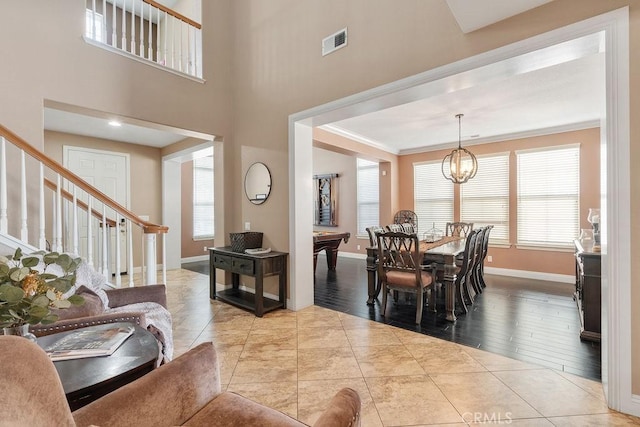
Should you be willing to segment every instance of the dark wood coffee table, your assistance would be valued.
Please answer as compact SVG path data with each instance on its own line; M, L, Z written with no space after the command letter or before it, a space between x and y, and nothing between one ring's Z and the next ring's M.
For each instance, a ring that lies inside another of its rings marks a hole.
M136 325L134 334L127 339L112 355L108 356L59 361L53 363L60 377L71 410L75 410L136 379L152 371L155 367L159 354L158 342L150 332ZM37 343L43 348L60 338L75 331L67 331L38 338ZM116 325L130 325L127 323L113 323L109 324L92 326L82 329L101 329L110 328Z

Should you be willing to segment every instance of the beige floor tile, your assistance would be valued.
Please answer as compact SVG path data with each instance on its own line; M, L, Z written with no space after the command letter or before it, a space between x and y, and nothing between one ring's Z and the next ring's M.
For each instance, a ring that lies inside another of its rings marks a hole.
M279 382L293 381L297 381L297 350L272 350L266 351L245 349L241 354L231 380L231 384L246 383Z
M354 329L364 328L379 329L385 329L389 328L389 326L379 322L377 322L359 317L344 313L339 313L339 316L342 326L345 330Z
M298 349L321 348L346 347L351 347L345 331L341 328L300 328L298 331Z
M539 370L499 371L493 373L545 417L607 413L608 411L607 405L603 402L557 373L548 369Z
M284 413L294 418L297 418L298 408L298 386L296 381L290 381L288 382L254 383L236 384L229 384L227 391L233 392L266 406Z
M240 352L230 351L217 351L218 362L220 368L221 384L228 385L233 375L237 365L240 356Z
M482 365L489 371L509 370L532 369L541 369L541 366L524 362L475 348L464 346L459 347Z
M353 347L353 350L363 375L365 378L372 377L396 376L411 375L421 375L425 373L421 366L405 348L401 346L380 346L378 347Z
M216 313L210 324L215 330L250 330L252 327L255 320L254 316L243 313L234 312Z
M596 381L577 376L566 372L557 371L557 373L570 381L591 394L603 401L606 401L606 399L602 385L601 381Z
M441 342L439 339L426 335L402 329L394 327L391 327L392 332L394 333L401 343L406 345L411 344L429 344Z
M262 318L256 317L251 329L264 329L268 330L279 329L295 329L297 326L297 318L296 313L288 310L277 310L266 313Z
M553 427L554 425L547 419L543 418L521 419L503 419L493 418L495 419L487 418L485 421L482 416L484 414L479 414L476 422L471 422L467 425L472 426L500 425L504 426L507 425L509 426L524 427Z
M345 378L361 378L362 374L351 348L324 348L298 349L298 368L299 372L298 379L303 380L336 379Z
M266 329L257 329L253 328L248 334L244 348L246 351L255 350L259 351L278 350L295 350L297 347L298 334L297 329L284 328Z
M359 328L357 329L350 329L345 331L351 345L355 347L378 346L398 346L402 344L392 330L386 329L377 329Z
M433 381L463 417L468 422L480 418L484 420L509 420L523 418L534 418L543 416L491 373L487 372L479 373L463 373L430 375Z
M351 388L357 392L361 400L361 425L364 427L378 427L383 425L368 388L363 378L350 378L348 379L322 380L306 381L302 380L298 381L298 418L303 422L312 425L329 405L330 401L339 390L345 387Z
M461 415L452 405L428 376L424 375L412 376L387 377L375 378L365 378L368 387L384 426L395 426L442 423L459 423L462 419Z
M609 413L607 414L587 415L564 417L553 417L548 419L557 427L586 427L591 426L595 427L610 426L636 426L640 425L637 419L633 419L620 413Z
M467 353L461 349L461 347L452 343L440 341L426 344L410 344L404 345L411 354L419 363L426 373L432 374L447 373L482 372L487 370L484 367Z
M217 351L232 351L241 352L244 348L245 343L250 332L246 330L241 330L237 331L233 330L224 330L220 331L205 329L196 339L193 343L194 346L204 342L213 342Z
M341 328L342 326L337 312L324 310L322 311L317 310L313 311L306 311L297 314L297 322L298 328Z

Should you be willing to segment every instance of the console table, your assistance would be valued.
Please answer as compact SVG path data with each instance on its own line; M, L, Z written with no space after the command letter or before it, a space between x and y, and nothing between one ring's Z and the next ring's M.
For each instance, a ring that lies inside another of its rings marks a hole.
M599 342L601 338L601 256L600 252L594 252L592 246L593 241L587 241L575 240L576 258L576 290L574 295L579 311L581 323L581 329L580 338L584 340L595 341Z
M280 308L286 308L287 257L289 253L273 251L265 254L249 254L232 251L231 246L210 248L210 299L217 299L254 312L256 316L262 317L264 313ZM275 275L279 275L279 291L278 300L271 299L263 296L263 278ZM216 290L216 269L232 272L232 288ZM255 277L255 294L239 289L240 275Z

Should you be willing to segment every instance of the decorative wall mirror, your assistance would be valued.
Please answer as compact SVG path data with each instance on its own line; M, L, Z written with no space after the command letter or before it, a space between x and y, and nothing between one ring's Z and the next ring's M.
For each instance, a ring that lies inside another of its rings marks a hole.
M244 185L246 197L254 204L258 205L264 203L267 199L270 193L272 184L270 172L266 165L260 162L256 162L250 166L246 173L245 178Z

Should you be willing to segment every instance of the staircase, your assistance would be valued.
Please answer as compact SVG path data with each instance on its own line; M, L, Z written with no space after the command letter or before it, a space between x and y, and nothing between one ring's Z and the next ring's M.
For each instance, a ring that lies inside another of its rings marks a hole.
M26 253L41 250L73 253L102 274L109 283L121 288L122 254L125 249L127 254L126 268L129 286L134 286L134 253L139 253L142 275L141 284L157 283L158 258L161 260L162 283L166 283L166 260L165 237L169 227L145 221L24 140L0 124L0 246L5 254L20 246ZM133 234L142 234L142 241L134 245ZM125 248L119 237L126 234ZM160 249L157 243L160 238Z

